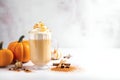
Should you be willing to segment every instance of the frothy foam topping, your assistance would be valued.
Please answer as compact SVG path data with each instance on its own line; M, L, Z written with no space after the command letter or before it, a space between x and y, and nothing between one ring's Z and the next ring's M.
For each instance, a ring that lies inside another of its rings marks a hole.
M30 39L51 39L51 34L49 30L44 24L45 23L40 22L38 23L37 23L33 26L34 30L33 28L29 33L30 33Z
M36 23L34 26L34 29L37 29L38 28L40 32L44 32L49 31L47 27L45 26L43 22L38 22L40 23Z

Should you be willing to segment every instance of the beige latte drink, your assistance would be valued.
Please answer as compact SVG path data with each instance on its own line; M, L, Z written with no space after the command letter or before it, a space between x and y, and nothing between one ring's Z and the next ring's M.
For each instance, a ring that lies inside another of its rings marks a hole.
M45 26L44 28L42 24L42 28L41 30L41 25L37 25L36 27L36 24L34 28L31 32L30 30L30 37L29 42L30 40L30 45L31 59L32 63L38 66L45 66L51 59L51 34L46 28L45 30ZM39 24L41 24L40 22Z

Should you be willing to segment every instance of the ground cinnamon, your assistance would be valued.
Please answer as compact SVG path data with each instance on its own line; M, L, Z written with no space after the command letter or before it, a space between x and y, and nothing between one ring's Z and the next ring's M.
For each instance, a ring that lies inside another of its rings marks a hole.
M70 72L74 71L78 69L76 66L70 66L69 68L65 68L57 67L52 67L51 69L52 71L65 72Z

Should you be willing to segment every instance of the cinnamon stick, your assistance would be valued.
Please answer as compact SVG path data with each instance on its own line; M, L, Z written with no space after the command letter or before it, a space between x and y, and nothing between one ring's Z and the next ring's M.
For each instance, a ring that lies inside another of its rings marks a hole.
M70 66L72 64L68 63L61 63L64 64L66 66ZM60 64L58 63L53 63L53 66L58 66Z

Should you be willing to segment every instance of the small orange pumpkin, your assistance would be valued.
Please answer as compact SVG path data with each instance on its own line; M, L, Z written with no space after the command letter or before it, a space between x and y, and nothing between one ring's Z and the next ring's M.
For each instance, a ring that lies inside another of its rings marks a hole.
M30 54L29 41L25 40L23 40L24 36L23 34L19 39L18 41L13 42L9 43L8 48L9 49L13 52L14 56L14 61L18 60L19 61L24 62L28 62L30 59Z
M8 65L12 63L13 59L13 54L11 50L7 49L2 49L3 42L0 42L0 67L3 67Z

